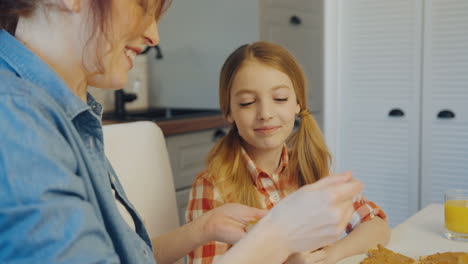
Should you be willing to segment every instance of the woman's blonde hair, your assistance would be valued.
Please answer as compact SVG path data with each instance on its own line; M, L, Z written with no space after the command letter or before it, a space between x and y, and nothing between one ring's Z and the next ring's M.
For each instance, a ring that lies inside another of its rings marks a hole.
M291 79L300 109L300 126L289 138L287 144L290 149L288 169L286 174L289 178L286 182L294 182L297 187L312 183L328 175L331 162L331 156L326 146L319 127L307 108L306 99L306 80L303 71L293 56L284 48L276 44L265 42L256 42L249 45L244 45L235 50L227 59L221 69L219 87L219 97L221 110L226 118L230 113L231 90L233 81L238 71L247 61L256 61L285 73ZM234 122L229 133L216 144L209 154L207 161L207 174L219 187L226 202L237 202L259 208L261 207L257 190L247 169L242 159L241 150L242 140Z

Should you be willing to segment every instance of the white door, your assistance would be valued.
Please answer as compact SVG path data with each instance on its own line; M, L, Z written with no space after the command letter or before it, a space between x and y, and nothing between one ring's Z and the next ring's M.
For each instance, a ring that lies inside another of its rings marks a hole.
M422 168L421 172L422 190L422 207L434 202L442 203L444 190L455 188L468 188L468 1L464 0L425 0L424 57L423 118Z
M323 0L295 0L291 1L271 0L262 0L260 10L260 39L278 44L289 50L300 63L306 75L308 83L308 107L321 126L323 101Z
M335 159L338 171L352 170L355 176L364 183L364 195L382 207L389 217L390 226L395 226L417 211L419 194L419 132L421 69L422 0L340 0L338 7L338 94L338 139Z

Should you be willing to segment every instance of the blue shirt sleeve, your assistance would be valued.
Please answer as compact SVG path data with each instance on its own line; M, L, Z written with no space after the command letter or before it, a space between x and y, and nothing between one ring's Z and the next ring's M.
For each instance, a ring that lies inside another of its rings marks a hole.
M0 263L119 263L119 258L99 214L89 201L89 189L77 170L75 154L66 139L54 124L53 116L48 116L37 111L41 106L34 106L34 100L28 96L0 94Z

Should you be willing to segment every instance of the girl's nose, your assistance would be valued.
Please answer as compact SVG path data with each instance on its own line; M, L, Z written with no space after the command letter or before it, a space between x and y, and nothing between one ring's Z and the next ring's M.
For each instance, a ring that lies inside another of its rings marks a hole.
M267 120L271 119L273 115L272 114L272 110L270 106L266 103L259 103L258 105L257 114L257 118L260 120Z

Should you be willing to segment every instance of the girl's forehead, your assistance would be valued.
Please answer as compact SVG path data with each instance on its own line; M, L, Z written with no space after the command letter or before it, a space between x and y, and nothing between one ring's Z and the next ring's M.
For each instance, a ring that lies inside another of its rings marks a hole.
M231 93L235 95L248 92L263 91L274 91L286 89L293 89L292 82L288 75L277 69L264 65L257 63L252 63L249 65L244 65L237 73L234 79L232 84Z

